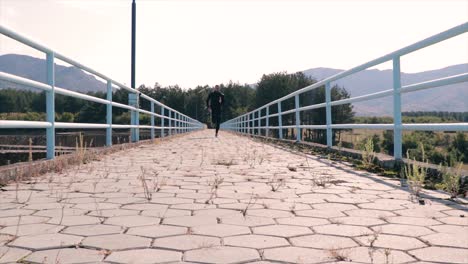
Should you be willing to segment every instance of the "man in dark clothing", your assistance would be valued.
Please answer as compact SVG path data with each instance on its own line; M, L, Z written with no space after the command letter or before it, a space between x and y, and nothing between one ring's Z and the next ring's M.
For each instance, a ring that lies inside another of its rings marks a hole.
M206 104L209 112L211 112L212 118L212 122L215 126L216 130L216 132L215 136L217 137L221 119L221 108L224 103L224 94L221 93L219 85L215 85L214 90L209 95L206 101Z

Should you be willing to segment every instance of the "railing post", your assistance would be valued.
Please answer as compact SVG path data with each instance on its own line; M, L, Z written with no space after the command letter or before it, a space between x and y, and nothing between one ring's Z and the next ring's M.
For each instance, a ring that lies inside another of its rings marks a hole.
M151 126L151 140L154 140L155 136L155 132L154 128L155 124L154 113L154 102L151 101L150 103L151 111L152 114L150 118Z
M171 118L172 114L171 113L172 111L168 109L168 135L171 136L172 134L172 125L173 123Z
M296 141L299 142L301 141L301 136L300 119L299 102L299 95L295 95L295 109L296 133Z
M278 124L279 138L282 139L283 139L282 121L282 117L281 112L282 114L281 106L281 102L279 102L277 103L278 107Z
M265 136L268 137L269 137L269 106L267 106L266 109L266 127Z
M112 98L112 83L109 79L107 82L107 99L109 103L106 106L106 115L107 113L106 119L108 127L106 129L106 146L112 146L112 104L111 104L113 99Z
M129 99L129 105L135 107L135 108L139 108L139 97L137 93L131 93L128 95ZM131 110L131 125L134 126L138 126L139 124L139 116L138 111ZM134 142L138 142L139 140L139 131L138 127L132 127L131 130L131 141Z
M331 107L331 91L330 82L327 82L325 86L325 90L326 110L326 140L327 146L328 148L332 147L332 130L331 126L332 122Z
M250 114L248 114L246 115L247 123L247 133L250 134Z
M397 161L402 159L402 134L401 127L402 123L401 116L401 95L400 91L401 87L401 76L400 61L400 57L394 57L393 60L393 105L394 111L393 115L394 123L394 157Z
M55 159L55 81L54 58L54 52L50 52L46 54L47 66L47 83L51 86L51 90L46 91L46 121L51 123L51 127L47 128L46 131L47 150L46 157L48 159Z
M164 126L165 128L165 117L164 119L165 113L164 108L165 107L161 106L161 117L162 115L161 120L161 133L160 137L164 137L165 135Z
M258 120L257 118L257 130L258 136L261 136L261 127L260 129L261 125L261 110L257 111L258 115L257 116Z

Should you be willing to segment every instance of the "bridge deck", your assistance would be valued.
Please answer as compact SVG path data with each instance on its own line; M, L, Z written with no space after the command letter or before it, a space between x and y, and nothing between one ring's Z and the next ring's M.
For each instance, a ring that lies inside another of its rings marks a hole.
M278 262L307 263L345 261L372 263L397 263L423 261L458 263L468 263L468 208L438 198L440 194L428 191L425 206L409 201L408 191L399 187L399 182L358 171L341 164L331 164L326 160L298 155L282 149L246 138L221 132L218 140L212 136L213 132L205 130L105 156L99 161L70 169L62 174L48 174L34 182L8 185L0 193L0 262L25 261L39 263L116 262L148 263L153 262L240 263L271 263ZM146 180L148 195L144 192L142 174Z

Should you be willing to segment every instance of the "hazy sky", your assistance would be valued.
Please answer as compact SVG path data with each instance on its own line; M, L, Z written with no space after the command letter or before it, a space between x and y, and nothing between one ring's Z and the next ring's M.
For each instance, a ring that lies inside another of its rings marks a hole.
M156 81L163 85L179 84L184 87L233 81L243 83L256 83L262 74L282 71L293 72L319 67L347 69L468 21L468 0L412 0L368 1L262 0L207 0L203 1L193 0L137 0L137 84L153 85ZM130 83L131 0L0 0L0 24L31 38L53 49L111 77L126 84ZM468 33L402 58L402 72L415 72L440 68L450 65L468 62ZM12 53L27 54L43 58L44 55L6 37L0 35L0 54ZM388 63L376 68L387 69L392 65Z

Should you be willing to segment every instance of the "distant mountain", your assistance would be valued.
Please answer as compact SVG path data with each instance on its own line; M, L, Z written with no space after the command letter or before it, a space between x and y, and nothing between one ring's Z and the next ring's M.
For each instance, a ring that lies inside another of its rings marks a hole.
M467 82L403 94L402 99L402 111L443 111L464 112L468 111L468 84ZM339 86L344 87L353 97L393 88L393 83L392 70L381 70L373 69L363 71L344 78L336 82ZM401 73L402 86L460 74L468 72L468 64L452 65L445 68L417 73ZM353 104L356 115L367 116L390 115L393 113L393 101L392 97L387 97ZM317 80L321 80L343 71L339 69L323 68L312 68L304 71L304 74Z
M67 67L61 65L55 64L55 85L58 87L84 93L91 92L106 92L106 84L100 81L90 74L86 73L80 69L73 66ZM0 71L37 81L39 82L46 83L46 60L24 55L11 54L7 54L0 56ZM0 81L0 89L10 88L23 89L30 89L28 88L2 81Z

